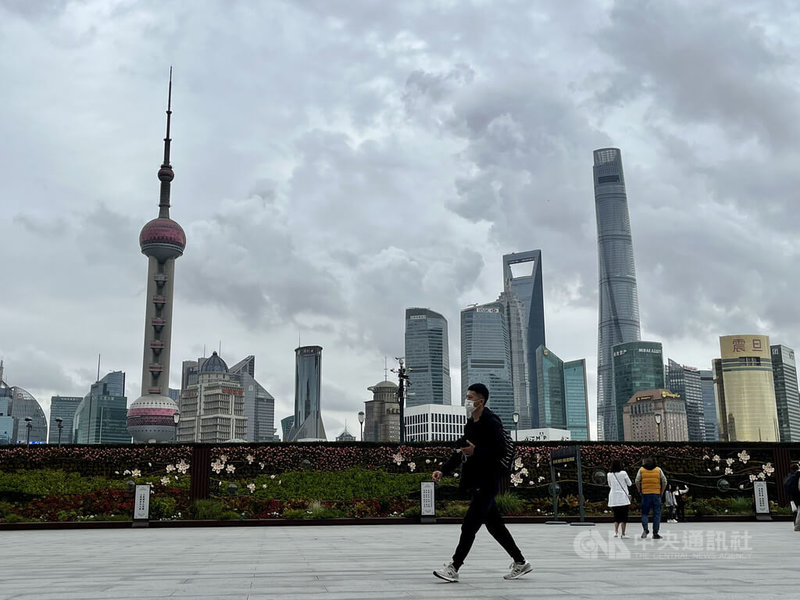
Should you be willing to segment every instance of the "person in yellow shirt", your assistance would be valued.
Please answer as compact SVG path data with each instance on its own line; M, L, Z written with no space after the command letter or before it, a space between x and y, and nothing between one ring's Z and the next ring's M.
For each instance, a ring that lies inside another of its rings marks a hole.
M661 539L659 532L661 516L661 498L665 491L667 484L667 478L661 469L657 467L654 458L650 456L643 458L642 467L638 470L635 480L636 486L642 497L642 523L643 529L642 538L646 538L649 533L648 526L648 517L651 510L653 514L653 539Z

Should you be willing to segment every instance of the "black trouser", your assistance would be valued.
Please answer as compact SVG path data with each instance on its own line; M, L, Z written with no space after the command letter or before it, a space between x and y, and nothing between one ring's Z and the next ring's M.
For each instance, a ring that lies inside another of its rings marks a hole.
M681 502L677 502L677 520L682 522L685 521L685 501Z
M476 534L482 525L485 525L488 531L506 551L515 562L524 562L524 558L503 521L495 502L497 491L496 487L487 486L472 491L471 502L462 524L459 542L453 556L453 564L456 569L460 568L467 556L475 539Z

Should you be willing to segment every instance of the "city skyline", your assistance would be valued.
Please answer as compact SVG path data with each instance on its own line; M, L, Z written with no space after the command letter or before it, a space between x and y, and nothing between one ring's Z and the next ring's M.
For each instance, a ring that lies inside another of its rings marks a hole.
M709 371L721 336L743 332L768 335L772 343L800 349L800 317L792 303L800 288L794 273L800 248L791 224L799 178L800 51L792 33L800 8L759 3L705 7L693 3L572 6L563 3L430 6L416 1L385 6L379 13L362 4L335 6L272 2L235 7L211 1L201 10L180 6L89 2L2 3L0 15L0 74L9 85L0 102L0 174L3 184L4 275L11 288L0 309L0 352L7 382L31 392L48 415L50 396L82 396L94 380L98 352L105 369L129 373L128 400L137 399L145 300L144 261L135 240L154 211L154 160L162 151L165 82L169 65L175 65L172 149L179 173L171 197L190 244L177 269L170 387L178 388L178 363L222 343L225 356L259 356L257 378L274 397L276 420L293 412L296 340L327 348L322 393L326 431L338 434L370 397L365 388L383 377L384 361L403 354L403 310L410 306L431 306L454 327L464 306L496 300L501 256L538 247L546 260L544 300L548 345L565 357L585 357L593 433L596 427L597 246L591 171L593 149L615 147L623 151L644 339L658 340L676 362ZM452 389L459 389L460 346L453 337L450 349Z

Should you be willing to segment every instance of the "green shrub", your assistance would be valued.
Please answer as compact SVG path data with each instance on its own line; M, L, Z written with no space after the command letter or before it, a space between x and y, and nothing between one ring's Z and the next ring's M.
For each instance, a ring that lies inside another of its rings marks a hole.
M26 521L26 519L19 515L15 513L12 513L5 515L4 520L7 523L17 523L21 522Z
M465 516L469 506L469 503L464 501L452 501L444 504L443 509L439 512L438 516L445 517L453 517L462 518Z
M306 516L306 511L303 509L288 509L283 511L282 517L286 519L304 519Z
M219 520L223 512L223 505L215 500L197 500L190 509L190 514L193 519L200 520Z
M170 519L177 513L177 502L175 498L169 497L152 497L150 501L150 518L154 520Z
M225 511L220 514L219 519L222 520L238 520L242 519L242 515L235 511L229 511Z
M255 478L256 497L280 500L288 500L301 498L310 499L322 499L326 501L345 501L366 498L390 498L406 496L410 494L419 494L420 482L431 478L427 473L390 473L380 470L369 470L355 467L340 471L325 471L321 472L307 471L286 472L274 478L263 474ZM245 485L240 485L239 490L249 495Z
M707 515L714 514L714 510L708 500L702 499L692 499L687 504L687 509L697 517L702 517Z
M84 477L74 472L67 472L49 469L37 469L13 473L0 472L0 493L15 493L30 496L64 496L90 492L100 489L122 489L125 485L123 481L112 480L104 477Z
M500 513L505 514L517 514L522 511L523 501L517 496L511 492L507 492L502 494L496 495L495 502Z
M735 514L752 514L754 511L752 498L747 497L735 497L729 499L728 504L730 513Z
M418 506L412 506L405 510L402 514L403 517L410 518L419 517L421 514L421 508Z

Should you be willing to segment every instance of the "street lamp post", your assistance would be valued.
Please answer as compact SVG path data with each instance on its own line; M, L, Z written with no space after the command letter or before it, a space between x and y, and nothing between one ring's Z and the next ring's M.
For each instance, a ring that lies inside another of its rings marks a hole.
M180 413L177 409L173 414L173 420L175 428L175 441L179 440L178 439L178 426L180 419Z
M519 415L520 417L519 412L515 411L512 416L515 427L515 441L519 442L518 441L518 431Z
M662 419L662 415L659 413L655 413L654 416L655 421L657 425L658 433L658 440L660 443L661 439L661 434L660 427Z
M58 431L58 439L57 443L59 448L61 445L61 438L63 426L63 418L59 417L56 418L56 419Z
M32 425L32 418L30 417L25 417L24 419L26 423L27 435L26 445L30 445L30 440Z
M398 377L398 390L397 395L400 412L399 416L400 420L400 442L405 443L404 407L407 393L407 387L411 385L408 374L412 369L406 367L404 357L395 357L399 365L397 369L392 369L392 372L397 373Z
M360 439L363 443L363 427L365 419L365 415L364 411L359 411L358 414L358 420L360 424Z

